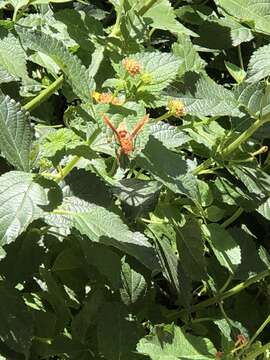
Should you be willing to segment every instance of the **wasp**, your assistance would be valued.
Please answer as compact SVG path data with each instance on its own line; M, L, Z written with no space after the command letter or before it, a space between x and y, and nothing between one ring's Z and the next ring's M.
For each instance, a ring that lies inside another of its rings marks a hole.
M118 155L120 157L122 154L128 156L131 154L134 148L133 141L138 134L149 120L149 116L148 114L143 117L136 125L130 133L128 132L127 127L125 121L122 121L117 128L116 128L107 115L103 114L103 119L107 126L109 126L112 131L113 131L120 146L120 151Z

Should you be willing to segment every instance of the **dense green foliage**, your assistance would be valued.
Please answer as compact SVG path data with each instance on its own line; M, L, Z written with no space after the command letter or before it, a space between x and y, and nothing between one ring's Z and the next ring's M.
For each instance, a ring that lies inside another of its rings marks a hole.
M105 360L268 359L270 352L270 282L270 223L270 90L268 79L270 72L270 2L255 0L112 0L108 1L22 0L0 0L0 349L0 360L41 359Z

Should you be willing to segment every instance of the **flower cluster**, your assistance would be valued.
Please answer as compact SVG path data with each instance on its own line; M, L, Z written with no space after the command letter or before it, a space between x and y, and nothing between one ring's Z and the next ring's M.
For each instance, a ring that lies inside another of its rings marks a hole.
M111 93L105 93L107 92L100 93L96 91L95 90L92 94L92 97L97 103L106 104L120 105L121 103L120 99L119 99L116 97Z
M133 59L125 58L122 62L124 68L126 69L130 76L134 77L135 76L139 74L140 74L141 70L141 66L137 61Z
M169 101L167 107L170 113L176 117L177 118L179 118L185 115L186 113L185 107L183 102L180 100L176 99L172 99L170 100Z

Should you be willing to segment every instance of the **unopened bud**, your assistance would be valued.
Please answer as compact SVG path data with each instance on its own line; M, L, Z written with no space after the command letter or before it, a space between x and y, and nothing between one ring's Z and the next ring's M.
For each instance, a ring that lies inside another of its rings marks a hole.
M141 69L141 65L136 61L137 60L125 58L122 63L124 68L126 69L130 76L134 77L135 76L139 74L140 74Z
M175 99L170 99L167 106L171 114L172 114L176 117L179 118L185 115L186 113L184 104L181 100Z

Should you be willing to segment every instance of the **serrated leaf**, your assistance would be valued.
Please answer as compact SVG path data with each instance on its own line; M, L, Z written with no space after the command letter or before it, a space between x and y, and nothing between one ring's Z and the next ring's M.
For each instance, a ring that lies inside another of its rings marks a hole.
M30 150L32 133L29 120L28 115L14 100L0 93L0 148L2 153L13 166L21 170L29 171L30 167Z
M121 279L122 285L120 291L121 298L124 304L128 306L137 302L139 298L141 298L146 291L147 285L146 281L143 275L138 272L131 267L128 262L124 261L123 260L121 274Z
M85 101L90 101L90 94L93 90L94 86L94 80L88 75L87 70L76 55L69 53L68 49L63 45L63 43L39 31L33 31L20 28L20 37L24 45L29 48L33 50L42 52L51 57L64 73L74 92L80 98Z
M240 180L246 187L250 193L254 193L262 197L267 196L270 191L270 177L267 173L260 169L258 165L253 164L251 165L229 165L228 169L230 173Z
M267 1L263 2L260 0L215 0L215 3L223 9L229 14L236 18L243 23L251 24L255 31L260 32L266 34L270 34L269 16L270 14L270 5Z
M106 303L100 311L99 313L98 330L97 328L99 350L107 359L114 360L137 360L137 355L135 352L136 348L136 344L142 334L142 329L136 321L129 316L126 308L120 302L113 302L109 303Z
M70 197L65 201L63 210L59 210L63 215L64 218L70 219L74 227L82 234L88 236L91 241L100 242L108 246L113 246L130 255L135 257L147 267L153 270L158 269L159 267L154 251L147 239L142 233L136 232L132 232L124 223L119 216L108 210L100 206L93 205L74 197Z
M246 81L251 83L256 82L270 75L270 45L266 45L262 47L261 47L254 52L251 57L248 66L247 79ZM270 11L270 7L269 5L269 9Z
M184 102L187 113L200 117L209 116L221 116L225 115L230 116L242 116L242 112L238 109L239 105L232 92L221 85L214 82L211 78L206 75L193 73L186 73L183 86L178 89L172 89L172 95Z
M161 122L151 125L151 127L150 132L153 137L160 141L163 145L169 149L173 149L181 146L186 143L190 140L190 137L180 129L178 127L174 126Z
M198 72L202 71L206 64L204 60L202 60L193 45L189 37L185 35L182 35L178 37L178 41L172 45L172 50L175 55L180 59L184 61L180 65L178 72L179 76L181 76L185 74L185 73L189 71Z
M34 333L33 325L33 321L32 317L25 304L19 292L5 283L6 282L1 281L0 286L0 315L1 319L0 326L0 339L7 345L12 349L19 353L24 354L25 358L28 358L31 344L32 337Z
M152 1L149 7L149 2L146 0L140 1L139 6L137 5L136 9L140 15L146 18L150 18L152 20L151 27L158 29L171 31L172 33L183 34L183 33L187 35L196 36L195 33L184 26L176 20L176 15L173 8L168 0L162 0ZM134 0L129 2L132 3L138 3Z
M12 171L6 173L0 177L0 242L1 246L12 241L25 230L30 223L43 215L43 211L41 207L48 204L46 193L44 188L41 187L38 183L34 182L34 175L32 174L16 171Z
M266 201L261 204L258 208L257 211L258 212L268 220L270 220L270 197L268 197Z
M147 77L149 77L149 83L144 84L140 85L138 91L142 92L147 91L152 93L159 92L172 82L171 81L176 77L181 62L176 56L171 53L162 53L157 51L155 52L144 52L135 54L130 56L130 57L138 62L141 66L141 74L147 74Z
M235 80L238 84L242 82L244 79L246 75L246 73L243 69L232 63L227 61L225 61L225 65L227 69L230 74Z
M26 55L20 43L19 39L14 36L11 32L7 32L1 28L0 31L0 61L1 67L5 70L16 79L20 78L25 82L30 80L28 76L26 65Z
M221 265L227 268L229 272L234 273L237 267L241 262L241 251L240 247L234 240L231 236L228 231L227 231L218 224L212 223L213 224L206 225L202 227L204 234L210 245L217 259Z
M187 334L181 328L174 325L156 325L150 334L140 340L137 346L137 351L142 354L147 355L153 360L176 360L181 359L204 360L211 359L215 356L216 350L214 346L209 339Z
M140 156L137 161L140 166L151 173L156 179L162 183L171 190L176 193L180 193L184 194L189 195L192 190L194 190L195 183L195 179L188 171L187 163L183 160L182 160L180 155L173 152L164 147L161 142L154 138L155 137L150 137L147 145Z
M4 83L13 82L11 81L16 81L19 79L9 73L6 69L1 66L0 67L0 84Z

